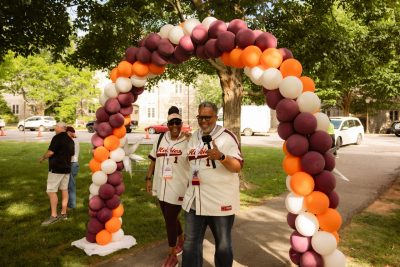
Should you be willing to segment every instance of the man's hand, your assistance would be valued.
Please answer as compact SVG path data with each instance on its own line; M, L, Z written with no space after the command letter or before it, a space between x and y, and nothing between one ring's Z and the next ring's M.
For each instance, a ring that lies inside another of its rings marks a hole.
M147 193L151 194L152 192L152 181L150 180L146 180L146 189Z
M215 143L214 139L212 142L213 147L212 149L208 149L207 151L208 159L213 160L218 160L222 157L223 153L219 151L219 150L216 144Z

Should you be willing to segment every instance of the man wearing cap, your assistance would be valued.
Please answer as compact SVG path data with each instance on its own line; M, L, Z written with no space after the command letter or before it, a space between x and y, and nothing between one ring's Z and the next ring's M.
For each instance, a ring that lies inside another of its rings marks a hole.
M50 217L43 222L42 225L46 226L55 222L61 219L67 219L68 188L69 175L71 171L71 158L74 154L74 142L68 135L66 132L66 124L62 122L58 122L55 127L55 131L56 135L52 138L50 145L47 151L38 161L42 162L47 159L49 160L49 169L47 181L47 192L50 201L51 213ZM57 194L59 188L62 193L62 205L61 214L58 216L57 211L58 198Z
M75 129L71 126L67 126L66 131L69 137L73 140L75 153L72 157L71 160L71 169L68 186L68 203L67 208L72 209L76 208L76 177L78 173L79 169L79 161L78 163L80 146L76 136Z

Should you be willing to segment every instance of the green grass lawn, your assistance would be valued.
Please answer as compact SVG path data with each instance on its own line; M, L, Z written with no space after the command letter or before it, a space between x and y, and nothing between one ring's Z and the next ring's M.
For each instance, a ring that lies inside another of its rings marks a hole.
M89 144L81 144L80 169L77 179L77 208L67 221L59 222L48 227L42 227L41 222L49 216L49 201L46 193L47 163L39 164L38 159L47 149L49 143L42 143L0 142L0 262L0 266L76 266L87 265L104 260L118 253L123 253L127 250L121 250L107 257L93 256L89 257L81 250L71 246L71 242L84 237L89 216L87 215L88 189L91 182L91 177L88 163L91 157ZM155 241L165 239L164 223L155 198L148 195L144 189L144 178L147 164L133 165L133 178L125 172L124 179L126 190L122 197L125 209L122 228L126 234L134 236L139 244L131 249L137 249ZM276 196L285 191L285 176L280 165L284 155L280 149L251 147L243 147L243 153L245 160L243 176L250 185L248 190L242 190L242 203L247 204L256 204L270 196ZM137 153L146 156L151 146L145 145L140 147Z

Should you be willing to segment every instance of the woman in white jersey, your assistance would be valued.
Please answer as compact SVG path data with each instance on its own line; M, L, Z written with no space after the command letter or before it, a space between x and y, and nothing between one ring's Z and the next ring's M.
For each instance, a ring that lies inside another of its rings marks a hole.
M148 170L146 178L146 188L147 192L151 193L159 199L160 207L164 217L168 237L169 251L167 258L162 266L166 267L178 265L177 254L182 253L184 240L182 227L178 217L188 183L189 173L189 164L187 158L187 137L181 132L182 124L182 118L177 107L173 106L168 110L168 127L169 131L159 137L155 143L149 157L151 161ZM150 180L153 175L153 182Z

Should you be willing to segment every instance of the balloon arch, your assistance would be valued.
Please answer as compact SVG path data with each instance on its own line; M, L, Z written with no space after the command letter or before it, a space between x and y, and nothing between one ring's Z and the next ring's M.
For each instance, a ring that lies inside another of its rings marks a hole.
M335 166L335 158L329 150L332 144L331 138L328 134L329 118L319 111L321 103L314 91L315 85L312 79L302 75L302 64L294 58L291 51L285 48L277 48L277 40L271 33L249 29L243 20L235 19L227 23L212 17L207 17L201 22L193 18L189 19L177 26L164 25L158 33L151 33L139 42L138 47L127 47L124 59L110 73L111 83L106 86L100 98L101 107L96 111L96 132L91 139L94 147L93 157L89 164L92 174L92 183L90 187L89 213L90 217L85 242L93 243L97 246L108 246L121 241L126 237L121 227L124 209L119 198L125 189L121 172L124 167L123 161L126 157L123 147L127 143L125 125L129 123L132 105L143 91L147 80L163 73L167 64L179 64L194 56L203 59L218 59L226 66L236 68L244 68L244 73L257 85L262 86L267 105L276 111L279 122L278 135L285 140L283 147L285 155L282 166L287 175L286 182L289 192L284 203L288 211L287 222L294 230L290 237L291 247L289 253L290 258L293 263L304 266L345 266L345 256L336 248L339 241L338 231L342 222L341 216L336 209L338 205L338 195L334 190L337 181L332 173Z

